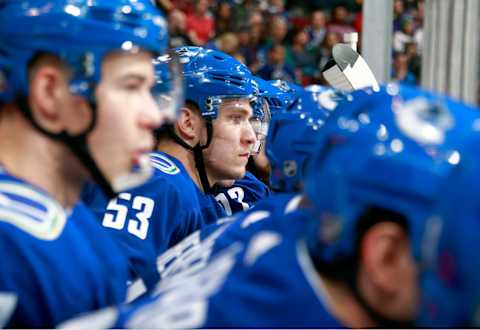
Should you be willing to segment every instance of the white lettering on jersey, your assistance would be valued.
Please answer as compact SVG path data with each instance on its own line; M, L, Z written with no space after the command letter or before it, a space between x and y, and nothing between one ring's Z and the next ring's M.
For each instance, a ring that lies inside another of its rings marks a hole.
M241 226L242 229L246 228L252 224L265 219L270 216L270 212L268 211L256 211L258 212L254 212L249 215L245 217L246 218L242 221Z
M18 299L16 294L9 292L0 292L0 328L4 328L8 322L15 310L17 303Z
M109 329L113 327L118 314L118 310L114 307L108 307L94 313L90 313L83 316L78 317L60 324L55 327L61 329Z
M269 231L264 231L257 234L251 239L246 251L244 259L246 265L250 266L254 264L258 258L276 246L280 244L282 240L281 236L277 233Z
M154 328L179 329L197 328L203 325L205 321L208 309L208 298L217 292L222 285L235 264L235 257L241 250L243 246L239 243L235 243L212 258L208 266L190 275L179 280L174 276L175 281L168 283L161 281L155 293L156 294L162 294L163 295L149 305L145 306L136 312L127 324L127 328Z
M183 277L205 267L210 257L216 239L223 233L227 226L226 224L215 231L202 241L200 241L200 231L196 231L160 256L157 260L157 268L163 281L170 277Z
M241 204L244 211L249 209L250 208L249 204L243 201L244 199L244 192L243 188L239 187L234 187L227 190L227 194L231 199L236 201L240 204ZM226 196L225 193L219 193L215 198L223 207L227 215L230 216L232 215L232 210L229 201Z
M134 196L131 205L131 209L139 211L135 213L135 218L128 219L128 223L127 228L128 232L143 240L146 238L148 231L150 219L152 215L155 204L153 200L149 198L141 196ZM120 230L124 228L127 223L128 207L125 205L117 203L120 200L131 201L133 196L129 193L120 193L117 198L111 200L108 205L101 224L105 227Z

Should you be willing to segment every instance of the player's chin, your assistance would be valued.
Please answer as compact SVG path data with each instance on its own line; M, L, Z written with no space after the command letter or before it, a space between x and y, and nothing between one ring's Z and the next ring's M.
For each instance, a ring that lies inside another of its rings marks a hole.
M231 168L230 174L230 178L233 180L235 180L242 179L245 175L246 172L245 165L241 166L236 166L235 168Z

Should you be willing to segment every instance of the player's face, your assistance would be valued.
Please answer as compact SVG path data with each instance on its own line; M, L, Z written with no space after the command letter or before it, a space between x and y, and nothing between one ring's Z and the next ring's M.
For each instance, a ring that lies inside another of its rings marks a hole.
M152 86L154 82L154 70L151 57L148 53L143 52L136 54L117 53L107 56L102 65L102 78L96 90L97 110L97 122L94 130L88 138L89 147L94 158L103 173L110 182L115 178L129 173L133 167L139 164L140 159L144 158L148 152L152 150L154 143L152 130L162 124L164 119L150 92Z
M237 179L244 177L246 167L252 146L256 141L255 133L250 122L252 115L252 109L247 99L237 99L223 102L217 119L213 121L213 137L210 146L205 150L204 155L206 166L210 179L216 182L220 180Z

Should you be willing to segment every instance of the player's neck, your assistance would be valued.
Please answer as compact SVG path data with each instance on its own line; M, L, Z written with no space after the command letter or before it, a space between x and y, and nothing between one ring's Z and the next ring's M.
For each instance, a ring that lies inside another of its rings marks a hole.
M78 181L78 173L73 173L76 175L68 175L65 170L67 159L74 156L64 155L67 153L64 146L59 142L53 141L32 128L28 122L19 114L11 114L8 119L3 117L0 121L0 163L5 169L9 173L44 190L65 207L72 207L74 203L78 200L83 181ZM70 174L72 174L73 166L67 166L71 169Z
M180 161L189 175L195 183L195 184L201 188L200 179L197 172L194 159L193 153L177 143L170 139L165 139L164 141L160 141L158 144L157 150L165 153L175 158Z
M193 152L190 150L188 150L182 146L171 140L167 140L161 141L158 144L157 150L165 153L175 158L180 161L185 168L187 172L199 189L203 191L201 181L195 162ZM212 178L209 177L209 181L212 186L216 182L212 182Z

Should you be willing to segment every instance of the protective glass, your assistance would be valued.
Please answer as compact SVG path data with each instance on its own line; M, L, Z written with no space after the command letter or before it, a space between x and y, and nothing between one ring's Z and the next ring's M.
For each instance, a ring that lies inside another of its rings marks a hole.
M152 96L161 112L165 115L165 119L164 124L173 123L178 117L180 107L182 106L184 101L183 84L183 78L181 66L177 55L173 52L169 52L154 59L153 62L155 73L155 83L151 90ZM112 183L112 187L115 192L119 192L132 189L144 183L149 179L153 172L149 159L148 154L144 154L141 158L138 164L130 172L116 178Z

